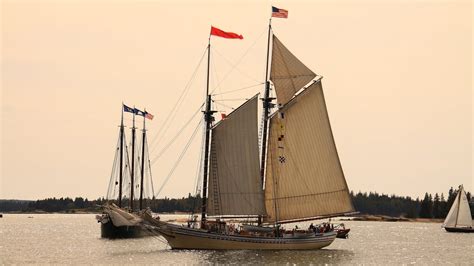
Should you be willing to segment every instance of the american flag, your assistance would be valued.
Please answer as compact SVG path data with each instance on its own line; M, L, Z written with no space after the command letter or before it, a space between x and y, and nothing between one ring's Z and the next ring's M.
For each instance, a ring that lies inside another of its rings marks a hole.
M283 18L288 18L288 11L283 9L275 8L277 7L272 6L272 17Z
M154 117L153 115L145 111L145 118L152 120Z

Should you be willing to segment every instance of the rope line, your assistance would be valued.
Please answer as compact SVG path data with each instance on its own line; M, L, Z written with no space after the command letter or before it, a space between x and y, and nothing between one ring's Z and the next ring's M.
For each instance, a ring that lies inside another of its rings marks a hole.
M204 103L203 103L192 116L180 129L176 135L164 146L156 156L152 159L151 164L154 164L165 152L177 139L184 131L184 130L196 116L204 105Z
M184 101L185 96L187 95L191 86L190 86L194 80L196 76L198 70L204 58L207 51L207 45L206 48L203 53L191 77L188 81L186 85L180 95L178 99L174 105L171 111L165 120L162 127L161 127L152 139L150 146L152 146L151 153L155 150L159 143L162 138L157 138L160 136L166 134L166 133L169 128L169 123L174 120L170 118L174 117L176 115L179 108L182 104Z
M156 198L158 198L158 196L161 192L163 188L169 180L172 175L176 169L180 162L184 156L189 147L197 133L203 120L200 120L198 124L194 130L190 138L179 156L177 161L175 163L166 177L163 183L158 191L156 195Z
M249 47L235 64L230 63L231 66L233 66L224 76L224 77L216 86L211 92L211 94L215 91L228 76L235 70L237 65L240 64L243 59L248 53L255 45L257 42L263 35L267 29L265 28L262 32ZM230 62L228 59L227 59L219 52L214 48L213 49L217 54L221 56L226 60ZM258 82L260 81L252 77L250 77L252 80L256 80ZM239 70L240 73L249 77L248 75L244 73L243 73Z
M261 82L260 83L253 85L245 87L238 89L228 91L220 93L215 94L211 94L214 96L218 95L222 95L231 93L244 90L252 88L266 84L262 82Z

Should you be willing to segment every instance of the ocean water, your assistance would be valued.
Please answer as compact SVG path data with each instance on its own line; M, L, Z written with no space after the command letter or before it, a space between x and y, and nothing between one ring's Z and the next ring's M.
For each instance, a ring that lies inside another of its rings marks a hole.
M309 251L219 251L171 250L163 238L157 237L123 240L108 240L100 238L100 226L92 214L6 214L0 220L0 264L25 264L29 263L40 264L279 264L351 264L398 265L402 264L445 265L449 264L464 265L474 265L474 234L447 233L436 223L386 222L366 222L356 221L344 222L351 230L349 239L336 239L333 244L321 250ZM181 218L186 216L167 215L162 216L162 220ZM309 225L302 223L301 228Z

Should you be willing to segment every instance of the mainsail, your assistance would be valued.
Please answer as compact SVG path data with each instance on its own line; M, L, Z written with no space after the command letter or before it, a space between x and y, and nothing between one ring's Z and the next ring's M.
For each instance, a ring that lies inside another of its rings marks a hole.
M223 120L212 129L210 160L209 187L207 213L211 216L240 215L263 215L265 212L263 198L262 184L259 174L259 166L257 106L258 99L256 95L231 113Z
M267 160L265 188L266 222L281 222L316 217L323 217L339 215L354 211L346 182L337 152L331 129L320 79L312 84L279 110L270 120L269 148ZM278 87L276 87L278 96Z
M470 227L473 225L472 220L469 204L466 194L462 186L461 185L458 193L448 214L443 224L444 227Z
M310 82L316 75L313 71L308 68L284 46L278 38L273 34L273 43L270 78L276 89L278 103L282 105L287 103L297 91Z

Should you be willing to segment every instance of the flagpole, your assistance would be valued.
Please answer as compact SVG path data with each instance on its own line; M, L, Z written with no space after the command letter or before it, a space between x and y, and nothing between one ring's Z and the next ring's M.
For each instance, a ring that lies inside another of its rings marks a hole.
M123 113L123 103L122 101L121 112L121 116L120 135L120 159L119 168L120 166L119 173L119 191L118 206L121 207L122 205L122 190L123 170L123 146L124 132Z
M143 202L142 204L143 199L143 195L144 177L144 167L145 157L144 159L145 153L145 147L146 131L145 127L146 115L146 109L144 109L143 122L142 144L142 148L141 159L142 160L141 165L141 172L140 191L139 206L139 210L142 210L143 208Z
M133 119L132 134L132 152L131 159L132 157L131 166L131 183L130 202L130 208L132 212L133 210L134 190L134 168L135 160L134 156L135 150L135 116L136 112L135 107L134 105Z
M214 111L211 111L211 105L212 99L209 93L210 69L210 61L211 35L209 35L208 46L208 54L207 75L206 98L206 108L204 114L204 118L206 127L205 134L205 145L203 171L202 201L201 224L201 228L205 227L207 208L207 196L208 174L209 148L210 138L210 130L213 119L213 115Z
M266 64L265 77L265 87L264 98L262 99L263 103L263 123L262 134L261 161L260 174L262 185L263 187L265 172L265 165L267 145L268 118L270 110L274 105L271 102L275 99L270 96L270 83L268 78L269 66L269 61L270 43L272 32L271 22L272 20L270 15L268 31L267 50ZM260 215L258 218L258 223L260 226L262 222L262 218Z

